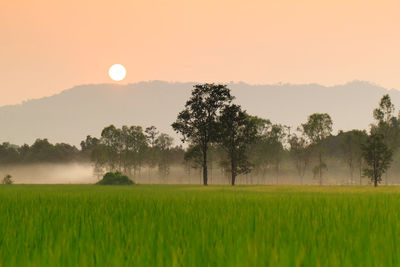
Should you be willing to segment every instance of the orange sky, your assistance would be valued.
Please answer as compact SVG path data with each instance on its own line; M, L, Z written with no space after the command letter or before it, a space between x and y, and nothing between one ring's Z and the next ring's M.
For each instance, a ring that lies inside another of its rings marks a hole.
M129 73L123 83L151 80L182 81L213 81L217 82L242 81L253 83L274 83L279 82L304 83L316 82L327 85L348 82L356 79L372 81L386 87L400 89L400 0L394 0L246 0L204 0L200 1L180 0L112 0L61 0L0 0L0 105L17 103L27 99L51 95L78 84L111 82L107 74L109 66L114 63L122 63Z

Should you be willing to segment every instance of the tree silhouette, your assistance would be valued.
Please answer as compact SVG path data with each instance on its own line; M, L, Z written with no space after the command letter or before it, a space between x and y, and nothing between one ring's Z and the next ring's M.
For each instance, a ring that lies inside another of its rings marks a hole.
M240 105L227 105L222 109L221 114L218 118L217 129L217 138L218 142L227 154L230 165L231 179L231 185L235 185L237 175L250 172L251 163L248 161L247 152L249 146L254 142L257 137L257 126L247 113L241 109Z
M214 84L206 84L208 83L195 85L190 98L185 105L185 109L178 114L177 119L172 125L173 128L176 132L181 133L183 142L189 142L195 146L198 146L200 152L200 156L202 160L203 178L203 184L208 185L207 155L209 144L215 141L216 132L215 130L215 126L218 114L223 107L231 102L233 98L231 95L229 90L226 85Z
M364 175L370 178L376 188L382 180L382 176L386 171L389 167L392 160L392 152L387 146L384 142L384 138L382 134L376 133L372 133L368 137L366 143L362 146L363 156L368 166L368 167L363 170Z
M302 126L303 133L307 136L311 143L313 145L317 148L318 154L318 165L314 167L313 171L315 175L319 174L320 185L322 185L322 170L327 167L322 158L322 141L331 135L332 129L332 122L331 118L328 114L324 113L323 114L319 113L315 113L308 117L308 121L304 124Z

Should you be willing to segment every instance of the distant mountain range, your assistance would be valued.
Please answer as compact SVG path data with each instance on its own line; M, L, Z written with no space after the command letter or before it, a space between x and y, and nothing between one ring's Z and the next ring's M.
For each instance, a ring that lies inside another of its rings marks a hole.
M172 135L179 139L170 126L190 95L191 89L194 83L172 83L160 81L153 81L125 85L105 84L81 85L64 91L59 94L48 97L26 101L21 104L0 107L0 141L8 141L15 144L33 143L36 138L47 138L52 142L65 142L76 145L88 135L99 136L102 129L111 124L118 126L125 125L140 125L144 127L154 125L161 131ZM367 129L372 121L372 111L376 107L383 94L388 93L397 108L400 104L400 91L392 89L388 90L382 87L367 82L355 81L343 85L325 86L314 84L295 85L289 84L261 85L251 85L244 83L233 83L227 84L236 98L235 102L239 104L251 114L270 119L274 122L284 124L295 128L306 120L308 115L317 112L326 112L330 114L334 122L334 130Z

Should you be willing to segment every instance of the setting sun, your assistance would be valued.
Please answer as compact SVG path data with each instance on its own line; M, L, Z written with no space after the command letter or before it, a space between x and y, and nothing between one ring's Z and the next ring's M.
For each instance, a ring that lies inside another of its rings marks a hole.
M119 81L123 80L126 76L126 70L124 66L120 64L115 64L111 66L109 70L109 75L111 79L115 81Z

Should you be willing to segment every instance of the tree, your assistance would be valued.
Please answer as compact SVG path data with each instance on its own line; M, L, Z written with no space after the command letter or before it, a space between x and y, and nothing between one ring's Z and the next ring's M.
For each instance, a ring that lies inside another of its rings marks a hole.
M137 171L141 176L141 169L144 162L145 156L148 146L147 139L145 134L141 126L132 126L128 127L123 125L122 130L122 141L124 166L124 170L126 174L131 174L131 169L133 168L135 178Z
M309 116L306 124L302 124L302 130L305 136L309 139L310 143L316 147L318 152L318 165L314 167L313 172L319 175L320 185L322 185L322 170L326 167L326 163L323 162L322 155L322 141L326 138L331 135L332 129L332 122L331 118L328 114L324 113L323 114L319 113L316 113Z
M81 141L80 145L81 147L81 153L84 155L85 159L90 158L90 156L94 148L99 144L100 140L95 137L88 135L85 140Z
M390 96L387 94L381 98L378 108L373 111L373 116L377 123L372 125L371 131L382 134L386 145L388 145L390 149L394 150L396 149L399 137L399 121L394 115L395 108L391 101Z
M173 142L173 138L167 134L163 133L161 133L157 138L155 141L155 147L157 148L158 156L158 167L159 173L162 178L164 178L169 175L170 163L170 152Z
M383 136L383 140L390 150L394 153L397 149L399 144L400 132L400 123L399 119L394 116L395 108L391 101L390 95L385 94L381 99L377 108L373 112L373 116L377 123L371 125L371 132L380 134ZM388 183L387 172L385 182Z
M198 146L200 152L200 156L202 160L203 178L203 184L208 185L207 159L208 161L207 154L210 143L215 142L215 126L217 117L221 109L232 101L233 97L226 85L214 84L199 84L194 86L190 98L185 105L185 109L178 114L177 119L172 125L174 130L183 136L182 141L184 142L189 141L194 146Z
M21 160L20 156L19 149L18 147L7 142L2 143L4 144L0 144L0 165L11 164L19 162Z
M130 175L132 174L132 168L134 172L134 176L136 176L136 172L141 170L148 144L144 133L142 127L138 126L124 126L120 129L119 129L112 125L103 129L101 136L100 143L93 148L91 158L95 163L97 169L101 169L104 167L109 171L118 171L125 174Z
M257 127L253 120L249 117L245 111L242 111L241 106L232 104L234 105L228 105L224 107L218 119L217 130L217 138L218 142L227 154L230 165L231 179L231 186L235 185L237 175L250 172L251 163L248 161L247 152L248 147L252 144L257 137Z
M374 109L373 114L374 119L378 122L378 125L384 123L389 124L392 119L393 118L394 118L393 114L395 110L395 106L391 103L391 99L389 95L385 94L381 99L378 108Z
M158 135L159 137L159 132L155 126L150 126L145 129L145 133L149 147L147 155L147 159L149 175L150 176L151 169L155 167L157 163L157 153L156 142Z
M268 140L269 132L271 131L272 125L271 121L267 119L260 118L256 116L251 116L251 119L256 126L257 130L257 134L259 137L252 145L250 149L250 155L251 161L254 165L254 171L261 175L262 179L265 180L266 175L267 171L272 164L273 156L269 147L270 142Z
M368 167L363 170L364 175L370 178L374 182L374 186L377 187L382 180L382 176L386 171L389 167L392 160L392 152L384 142L384 138L382 134L376 133L371 133L368 137L366 143L362 146L363 156L368 166Z
M279 124L272 124L270 129L264 137L267 145L267 148L270 160L275 166L276 174L276 184L279 184L280 167L282 159L282 156L284 152L284 148L283 143L286 136L285 128L286 127Z
M301 184L303 184L303 179L307 168L309 164L310 156L310 147L307 141L303 137L295 135L289 136L290 153L292 157L293 157L295 161L296 169L301 180Z
M357 165L360 171L359 175L360 179L360 183L361 185L362 169L362 145L365 141L367 135L366 131L356 130L345 132L341 132L337 135L340 139L339 147L342 157L349 169L351 182L353 182L353 176L354 170Z
M108 166L108 171L121 171L121 153L122 148L121 135L121 131L113 125L104 128L101 133L101 143L105 146L101 149L95 150L95 153L102 153L101 155L97 155L93 158L101 158Z
M159 134L159 132L155 126L150 126L145 129L146 138L148 139L148 142L151 147L155 146L155 144L157 137Z
M9 185L13 184L12 177L11 175L7 174L3 179L2 183L5 184Z

